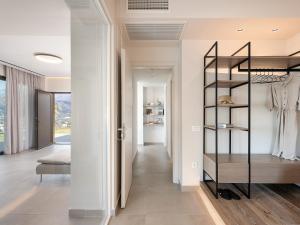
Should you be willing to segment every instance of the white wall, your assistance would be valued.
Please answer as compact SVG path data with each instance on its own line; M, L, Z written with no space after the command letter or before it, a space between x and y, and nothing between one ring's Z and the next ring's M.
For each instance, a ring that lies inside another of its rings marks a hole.
M4 66L0 64L0 76L4 76Z
M134 95L135 93L137 98L133 105L137 109L134 109L133 115L133 121L137 123L137 132L135 132L135 127L134 130L134 140L136 135L137 137L137 143L134 143L134 147L135 145L136 147L140 145L144 145L144 137L143 132L144 134L144 128L143 124L144 120L143 113L144 109L143 104L144 100L143 91L143 86L142 82L138 81L134 81L138 83L134 84L133 83ZM134 119L137 118L137 120ZM134 89L137 88L136 90Z
M199 185L199 182L202 178L202 143L203 133L201 128L198 132L192 132L192 127L195 126L202 128L203 124L203 56L214 42L212 41L182 40L182 86L181 88L182 94L182 179L181 184L184 186ZM265 106L266 96L266 86L253 85L252 98L252 152L263 153L269 153L271 149L272 137L272 115ZM252 47L252 55L285 55L286 41L254 41ZM229 55L246 43L243 41L220 41L219 44L220 55ZM234 144L236 152L241 147L240 142ZM198 162L199 168L192 168L192 162ZM225 136L220 141L223 145L227 146ZM241 113L238 122L241 122L244 113ZM235 137L235 139L240 138L245 141L243 134L239 137ZM213 151L213 145L210 145ZM246 151L245 148L240 151ZM240 98L246 97L241 95ZM236 99L237 103L240 99Z
M168 154L171 159L172 157L172 78L171 75L166 83L165 90L166 97L165 95L166 103L165 111L166 119L166 125L168 126L165 126L166 132L166 137L165 141L167 149Z
M45 82L45 90L49 92L71 92L71 77L46 77Z
M170 0L170 11L166 12L158 13L152 14L154 13L129 13L126 9L126 1L122 0L118 0L122 8L121 15L123 17L131 18L129 17L135 18L156 17L168 19L169 18L175 19L198 18L246 18L244 17L253 18L286 17L291 18L299 16L298 8L300 7L300 2L297 0L263 0L265 1L257 0L246 1L236 0L225 1L217 0L204 1L194 0Z
M105 134L106 125L104 120L106 117L106 94L106 82L104 74L105 64L100 63L105 58L102 54L106 55L103 40L105 40L105 25L102 24L102 19L93 7L84 11L72 9L71 41L72 49L72 145L72 151L71 158L72 162L71 169L71 209L88 210L101 210L105 209L105 203L103 194L104 186L103 167L105 163L103 156L105 149L106 132ZM93 23L86 22L93 20ZM83 18L81 13L84 13Z
M289 39L287 41L286 54L289 55L294 53L298 51L300 51L300 33L297 34Z

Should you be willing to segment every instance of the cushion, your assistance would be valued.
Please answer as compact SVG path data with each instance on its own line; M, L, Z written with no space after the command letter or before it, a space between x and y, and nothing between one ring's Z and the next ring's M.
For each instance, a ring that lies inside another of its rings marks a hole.
M71 163L71 155L69 150L61 150L63 151L56 152L44 157L43 157L39 159L38 158L38 162L44 164L61 165L70 165Z

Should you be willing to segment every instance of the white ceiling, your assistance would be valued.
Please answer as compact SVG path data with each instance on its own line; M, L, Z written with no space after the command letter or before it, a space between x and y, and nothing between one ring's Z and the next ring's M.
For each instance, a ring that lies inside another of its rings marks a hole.
M0 59L29 69L48 76L70 76L70 57L70 13L68 8L63 0L28 0L24 1L16 0L1 0L0 15ZM36 52L43 52L57 55L63 58L63 64L47 64L36 60L32 55Z
M184 31L182 38L187 39L217 40L283 40L288 39L300 32L300 18L294 19L278 19L272 18L274 19L208 19L188 20L185 26ZM242 28L245 30L242 32L237 32L238 28ZM280 29L276 32L272 32L274 28Z

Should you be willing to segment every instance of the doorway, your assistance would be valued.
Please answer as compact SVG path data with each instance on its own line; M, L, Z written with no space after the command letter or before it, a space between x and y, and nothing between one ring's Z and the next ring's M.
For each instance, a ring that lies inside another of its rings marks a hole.
M71 93L54 93L54 143L57 144L63 144L67 145L71 144Z
M171 134L171 89L172 69L135 69L131 67L125 57L121 57L123 61L121 85L122 99L122 108L121 112L122 128L120 126L122 143L121 158L121 207L126 208L127 199L130 195L129 191L133 181L142 177L147 177L165 181L172 186L172 170L173 166L172 161ZM124 147L126 142L131 142L131 146L130 151ZM127 115L133 116L130 121L126 120ZM160 182L152 181L160 186ZM132 102L125 101L132 98ZM130 83L130 88L126 84ZM132 132L132 137L128 134ZM159 176L157 173L161 173Z
M172 97L171 88L172 70L166 69L145 69L143 70L139 69L134 71L134 95L135 97L133 105L134 111L133 113L134 117L133 121L134 125L134 140L133 142L137 151L144 146L155 145L161 145L166 151L170 159L172 159L171 132L171 115L172 117L171 109L172 109L171 105Z

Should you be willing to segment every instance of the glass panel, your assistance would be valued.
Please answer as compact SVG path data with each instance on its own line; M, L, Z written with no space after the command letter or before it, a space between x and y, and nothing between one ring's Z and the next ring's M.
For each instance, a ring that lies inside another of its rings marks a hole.
M5 146L5 131L6 113L6 81L4 80L0 80L0 154L3 154Z
M54 139L55 143L70 144L71 142L71 94L55 94L55 124Z

